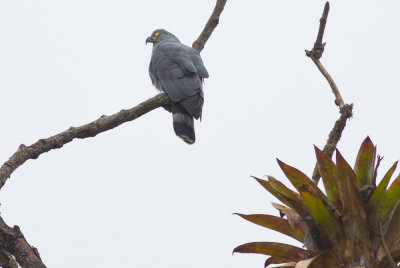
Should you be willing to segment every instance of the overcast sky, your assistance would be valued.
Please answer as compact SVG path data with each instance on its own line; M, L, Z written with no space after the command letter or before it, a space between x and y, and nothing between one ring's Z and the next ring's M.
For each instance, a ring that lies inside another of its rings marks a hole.
M205 46L201 56L211 76L204 85L205 99L202 122L196 121L196 144L189 146L176 137L173 131L171 114L159 108L134 121L89 139L75 140L62 148L40 156L37 160L30 160L13 173L0 193L1 215L10 226L18 224L31 246L37 247L47 267L68 268L72 267L219 268L262 267L267 256L231 253L234 247L247 242L260 241L279 241L299 245L296 241L245 221L231 213L266 213L278 215L269 202L278 202L249 176L271 175L287 183L276 162L277 158L300 169L311 176L315 163L312 144L323 147L334 122L339 116L330 87L309 58L305 56L304 49L312 49L325 1L250 1L228 0L219 25ZM19 1L1 0L0 5L0 162L6 161L22 143L28 145L74 126L78 126L136 105L157 93L147 74L152 47L144 43L154 29L164 28L172 32L185 44L191 45L201 32L215 5L215 0L102 1L88 0L53 1L49 0ZM364 1L336 1L332 3L324 39L327 43L322 62L336 81L346 103L354 103L354 115L345 129L339 148L349 162L353 164L360 144L368 134L378 146L378 152L385 157L381 165L380 176L395 161L400 158L399 123L400 30L399 1Z

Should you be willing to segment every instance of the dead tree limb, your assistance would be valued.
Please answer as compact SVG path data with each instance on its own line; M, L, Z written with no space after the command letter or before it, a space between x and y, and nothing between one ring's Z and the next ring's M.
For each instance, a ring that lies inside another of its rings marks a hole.
M41 260L38 252L36 248L30 246L23 235L18 226L11 227L7 226L3 219L0 216L0 234L1 248L5 251L13 255L18 264L23 268L46 268L46 267Z
M16 169L30 159L36 159L42 154L47 152L53 149L57 149L77 138L82 139L95 136L98 134L114 128L124 123L134 120L147 113L160 107L165 107L168 111L169 103L169 99L165 93L161 93L153 97L128 110L122 110L115 114L107 116L104 115L92 122L82 126L76 127L71 127L67 130L53 136L39 140L33 144L28 146L21 144L18 149L0 168L0 190L4 186L7 180ZM7 252L13 255L18 263L22 268L42 268L46 267L40 258L37 249L30 246L17 226L13 228L7 226L0 216L0 261L3 266L6 261ZM193 44L193 48L201 52L205 44L218 24L220 16L223 10L227 0L217 0L215 8L198 39Z
M330 7L329 2L326 2L322 16L320 20L320 24L318 33L317 38L311 51L307 50L305 51L307 56L311 58L314 63L322 74L325 77L329 84L335 97L335 103L339 108L340 113L340 117L335 123L333 128L329 134L329 137L326 144L322 150L330 157L332 157L334 151L341 137L343 131L346 125L347 120L352 117L352 112L353 104L345 104L337 86L335 82L331 76L319 60L322 56L326 43L322 43L324 33L326 25ZM318 183L320 176L317 163L312 176L313 182Z
M95 136L98 134L116 127L126 122L132 121L145 114L157 108L167 105L169 100L165 93L161 93L149 99L130 109L121 111L115 114L108 116L103 116L92 122L82 126L76 127L72 127L56 135L43 139L41 139L29 146L21 144L16 152L10 157L8 161L4 163L0 169L0 189L3 187L6 181L15 170L29 159L36 159L42 154L47 152L53 149L57 149L77 138L82 139Z

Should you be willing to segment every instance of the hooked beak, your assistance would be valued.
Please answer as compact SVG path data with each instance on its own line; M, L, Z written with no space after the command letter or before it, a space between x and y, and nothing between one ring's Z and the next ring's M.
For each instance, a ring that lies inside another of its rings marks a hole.
M146 44L149 43L154 43L154 40L152 36L148 37L146 40Z

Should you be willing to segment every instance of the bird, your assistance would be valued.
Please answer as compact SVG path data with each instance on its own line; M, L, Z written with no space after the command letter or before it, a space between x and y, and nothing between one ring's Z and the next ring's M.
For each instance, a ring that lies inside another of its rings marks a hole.
M153 43L152 53L149 68L149 72L152 83L157 89L166 93L170 100L173 119L173 127L175 134L188 144L192 144L196 141L194 126L194 119L201 119L204 100L203 85L204 79L209 77L208 72L204 65L199 52L192 48L181 43L175 35L163 29L157 29L146 39L146 43Z

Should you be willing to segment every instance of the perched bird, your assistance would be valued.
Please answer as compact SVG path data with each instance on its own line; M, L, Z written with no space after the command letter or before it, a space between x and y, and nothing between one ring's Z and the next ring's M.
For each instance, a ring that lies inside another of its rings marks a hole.
M203 88L203 79L210 77L204 65L199 52L190 47L182 44L175 35L163 29L158 29L153 32L150 37L146 38L146 43L153 43L153 48L149 70L151 81L156 88L166 93L170 99L172 108L173 120L173 127L176 135L183 139L187 144L193 144L195 140L194 122L193 118L197 119L201 118L204 99Z

